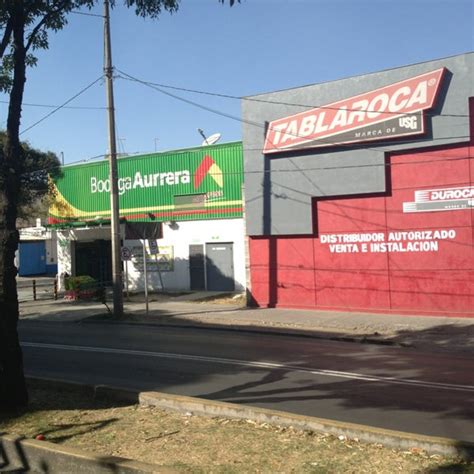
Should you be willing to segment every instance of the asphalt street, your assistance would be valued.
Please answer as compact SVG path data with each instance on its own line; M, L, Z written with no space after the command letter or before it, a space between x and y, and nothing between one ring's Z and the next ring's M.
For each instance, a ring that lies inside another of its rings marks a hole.
M21 321L19 327L25 360L26 374L93 384L105 384L141 390L152 390L275 409L306 415L422 434L446 437L474 442L474 361L467 355L427 352L411 349L279 335L268 335L231 331L118 324L86 323L65 324L48 322Z

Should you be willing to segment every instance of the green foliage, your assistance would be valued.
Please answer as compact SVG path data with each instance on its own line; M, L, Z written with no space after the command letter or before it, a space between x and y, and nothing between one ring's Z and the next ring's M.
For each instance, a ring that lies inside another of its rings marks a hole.
M72 12L86 9L90 10L96 5L102 4L102 0L24 0L21 7L18 0L0 0L0 91L7 92L11 87L11 76L13 69L12 55L13 51L12 38L13 40L12 28L22 22L26 32L25 43L26 53L26 65L30 67L36 65L36 57L30 52L40 49L49 49L48 31L58 32L68 24L68 15ZM164 11L172 13L178 10L180 0L124 0L125 7L133 8L138 16L156 18ZM115 0L110 1L112 8L117 4Z
M51 152L43 152L32 148L27 142L23 142L21 150L22 155L20 160L21 166L19 171L21 176L21 191L18 197L18 218L25 219L36 217L46 217L48 205L47 198L48 188L49 184L48 179L48 174L55 177L59 176L61 172L60 167L60 162L57 156ZM6 133L0 130L0 163L3 162L4 144L6 137Z
M68 298L77 299L96 299L105 304L106 296L105 287L92 277L85 275L81 276L69 277L65 278L65 290L69 293Z
M24 26L26 30L25 46L27 54L26 59L26 65L31 67L36 65L37 59L30 51L49 48L48 31L58 32L68 24L68 15L72 12L86 9L91 10L94 6L102 4L102 0L24 0L22 13ZM14 23L19 20L14 13L18 6L18 0L0 0L0 91L7 92L11 89L11 75L13 70L12 51L12 30ZM122 0L125 7L134 9L136 15L144 18L148 17L154 19L158 18L163 11L174 13L178 10L181 0ZM240 0L228 0L231 7L236 3L240 3ZM112 8L116 6L118 0L109 0ZM227 0L218 0L219 3L225 4Z
M85 275L81 276L69 277L65 278L65 287L66 291L74 291L78 292L86 290L97 289L97 282L94 278L90 276Z

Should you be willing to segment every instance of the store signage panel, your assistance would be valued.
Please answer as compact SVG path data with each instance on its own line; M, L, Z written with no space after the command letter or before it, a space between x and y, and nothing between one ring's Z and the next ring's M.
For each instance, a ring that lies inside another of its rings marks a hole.
M159 252L157 241L154 239L149 239L148 242L149 250L151 255L157 255Z
M309 148L324 147L422 134L425 132L423 112L433 107L441 84L445 68L441 68L412 78L333 103L270 122L266 135L263 153L267 154Z
M170 272L174 271L174 247L169 245L163 246L159 245L157 254L152 254L149 248L145 248L145 252L147 264L147 272ZM142 244L132 247L132 262L134 265L136 271L142 272L144 271L143 248Z
M242 217L242 186L243 178L242 143L235 143L201 148L122 159L118 161L118 190L120 201L120 216L126 218L128 222L144 222L161 226L160 221ZM49 224L60 224L70 222L97 222L110 217L110 182L108 164L102 161L97 163L67 167L63 169L61 175L51 180L51 193L53 198L50 208ZM149 234L148 230L133 229L135 236L128 235L131 231L127 225L126 233L129 239L158 238L162 235Z
M391 231L387 233L383 232L354 233L334 234L324 234L320 235L320 243L326 245L331 253L337 254L348 253L408 253L431 252L438 252L443 242L448 241L454 241L457 236L456 229L425 229L423 230Z
M469 209L474 209L474 186L467 186L465 187L444 188L427 190L417 190L414 194L415 201L403 203L403 213L423 212L446 211Z

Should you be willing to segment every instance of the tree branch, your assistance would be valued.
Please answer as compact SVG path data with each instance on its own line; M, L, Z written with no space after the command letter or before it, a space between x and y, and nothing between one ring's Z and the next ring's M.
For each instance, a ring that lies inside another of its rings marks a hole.
M68 0L63 0L55 10L51 10L46 14L44 16L33 29L28 36L28 41L26 45L25 50L27 53L31 46L36 36L40 30L52 16L57 14L61 12L61 10L65 8L68 3Z
M9 43L12 35L12 29L13 31L12 22L12 18L11 15L8 19L7 24L6 22L5 31L2 40L0 44L0 59L2 58Z

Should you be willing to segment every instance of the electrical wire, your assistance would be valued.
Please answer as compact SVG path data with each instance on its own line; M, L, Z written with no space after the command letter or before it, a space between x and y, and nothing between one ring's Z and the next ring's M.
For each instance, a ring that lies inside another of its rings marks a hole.
M398 163L386 162L335 166L313 167L301 169L285 169L243 171L224 172L220 173L224 176L241 175L242 173L245 175L257 175L287 173L293 173L298 172L303 173L309 171L316 171L339 170L348 169L371 168L378 168L382 167L393 168L393 167L420 164L428 164L446 162L454 162L458 161L469 160L473 158L473 157L469 155L467 156L441 157L435 157L439 159L430 161L422 160L415 160ZM66 167L87 163L98 158L104 158L108 154L100 154L87 159L79 160L65 164ZM23 173L22 175L37 173L48 171L48 168L39 168L39 169ZM146 155L138 155L139 151L132 153L128 153L126 157L148 156ZM190 173L190 177L194 177L194 173ZM153 155L156 153L148 153L148 155Z
M55 113L63 108L68 104L85 92L97 83L102 80L103 76L101 76L92 82L62 104L54 109L39 120L20 132L20 136L25 133L44 121Z
M261 123L241 118L204 105L190 100L169 92L165 91L160 88L128 74L120 70L118 70L120 74L124 75L127 77L117 76L117 77L133 81L141 84L163 94L183 102L210 112L230 119L266 130L267 127ZM355 145L348 143L340 143L332 141L330 138L320 138L313 141L330 146L337 146L341 148L346 148L353 149ZM381 148L366 147L364 149L372 151L387 153L392 153L396 150L392 150ZM305 138L295 133L287 132L286 133L296 138ZM279 151L293 151L291 150L276 150ZM271 126L267 129L271 130Z
M307 108L311 109L315 108L319 109L334 110L341 110L341 107L333 107L329 105L312 105L297 103L293 103L260 99L255 97L243 96L238 96L227 94L205 91L175 86L147 81L141 81L141 82L162 88L197 94L229 99L270 104L290 106ZM469 117L469 114L441 114L424 112L428 116L453 117ZM343 109L350 112L351 111L364 112L368 113L371 112L378 112L377 110L355 109ZM125 77L124 79L131 80L137 80L122 71L117 69L119 73L129 76L129 78ZM384 111L383 114L393 114L399 116L399 112Z
M91 13L75 11L71 11L70 13L78 15L89 16L93 17L104 18L104 15Z
M125 77L118 75L116 77L136 82L175 99L202 109L224 117L229 118L240 123L246 123L263 128L264 128L260 123L254 122L247 120L241 118L218 110L176 95L169 92L163 90L158 87L141 80L133 77L124 72L117 69L120 73L125 75Z
M240 122L245 122L259 127L264 128L260 123L244 120L240 118L194 102L162 90L152 84L146 82L127 74L122 71L118 71L123 74L129 77L116 76L143 84L157 91L176 99L226 117L231 118ZM380 164L365 164L325 167L307 168L303 170L296 170L301 172L337 169L368 167L393 166L406 163L382 163ZM20 133L24 133L43 121L72 101L102 79L103 76L101 76L65 102L61 105L56 107L53 111ZM106 156L104 153L93 157L68 163L68 165L83 163ZM451 161L467 159L465 156L447 158L440 160L438 155L432 155L437 161ZM467 136L461 136L459 137L440 137L432 140L442 140L451 139L470 138ZM385 150L378 148L376 149L365 147L365 149L381 152L393 153L393 150ZM263 152L262 148L244 148L243 151L254 151ZM295 170L273 170L272 173L295 172ZM267 171L246 171L246 174L261 174ZM28 173L47 171L44 169L40 169ZM141 154L145 152L135 152L128 154L131 155ZM343 145L332 142L327 143L329 144L343 146ZM239 172L226 174L238 174ZM99 109L106 109L104 106Z
M64 106L61 108L69 109L100 110L106 110L106 107L94 106ZM27 103L23 102L22 105L23 106L37 107L44 108L56 108L61 107L57 105L43 104ZM9 101L0 100L0 103L7 104L9 104Z

